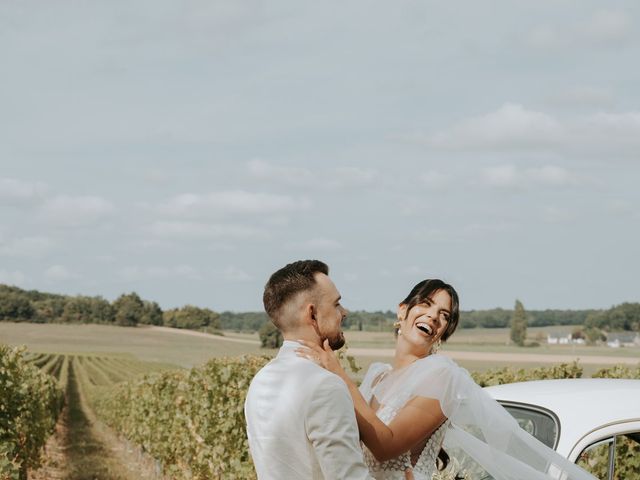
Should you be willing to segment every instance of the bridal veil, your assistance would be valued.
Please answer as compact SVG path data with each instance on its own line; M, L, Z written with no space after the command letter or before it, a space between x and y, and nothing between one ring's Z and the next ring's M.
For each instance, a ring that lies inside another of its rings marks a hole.
M493 478L497 480L596 480L593 476L566 459L520 428L516 420L498 403L473 381L468 372L443 355L435 354L419 360L406 367L392 371L389 365L378 363L371 366L363 382L367 389L379 378L369 392L363 392L367 399L367 393L373 394L380 404L399 409L415 396L438 399L445 415L451 422L445 436L444 447L448 454L459 461L463 467L474 471L472 478Z

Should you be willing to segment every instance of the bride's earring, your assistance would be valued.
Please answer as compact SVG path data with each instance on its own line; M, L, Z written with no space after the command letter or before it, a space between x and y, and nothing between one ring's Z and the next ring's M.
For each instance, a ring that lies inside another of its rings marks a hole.
M401 331L400 326L401 328L401 323L398 319L393 325L393 326L397 331L397 335L401 335Z
M437 353L440 348L442 343L441 339L438 339L432 346L430 352L430 354L433 354Z

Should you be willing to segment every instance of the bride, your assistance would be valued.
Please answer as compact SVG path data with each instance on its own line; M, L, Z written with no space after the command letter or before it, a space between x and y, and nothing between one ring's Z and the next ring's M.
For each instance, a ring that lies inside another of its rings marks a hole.
M458 458L469 458L484 470L483 474L501 480L557 479L562 480L595 480L592 476L547 447L520 428L507 411L475 384L466 371L446 357L436 353L439 346L455 332L459 318L458 295L452 286L440 280L433 279L419 282L398 306L397 339L393 365L373 363L367 372L359 389L348 376L325 339L323 348L300 339L304 347L298 348L298 355L312 359L342 378L347 385L354 404L366 462L375 480L430 480L437 469L444 470L450 458L443 448Z

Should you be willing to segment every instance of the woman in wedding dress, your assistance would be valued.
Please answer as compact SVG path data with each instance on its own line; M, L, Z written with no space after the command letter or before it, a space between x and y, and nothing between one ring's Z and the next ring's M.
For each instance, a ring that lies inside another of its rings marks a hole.
M439 346L455 332L459 318L459 301L455 289L439 279L419 282L398 306L397 339L393 365L375 363L370 366L360 387L347 375L326 341L323 348L304 341L297 354L309 358L343 378L348 387L354 403L366 463L376 480L430 480L436 471L446 466L449 456L445 451L461 461L473 463L471 478L494 478L500 480L595 480L592 476L550 449L520 428L507 411L475 384L467 372L445 356L436 353Z

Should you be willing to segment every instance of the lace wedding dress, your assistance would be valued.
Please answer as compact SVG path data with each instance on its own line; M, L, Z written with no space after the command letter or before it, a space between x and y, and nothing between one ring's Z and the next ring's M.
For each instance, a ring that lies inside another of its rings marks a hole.
M389 364L375 363L371 365L360 387L360 391L369 404L374 397L380 406L376 414L387 426L407 402L416 396L437 399L447 419L430 437L419 454L414 453L413 463L410 452L384 462L378 462L370 451L363 444L364 458L373 478L377 480L406 480L406 470L410 470L415 480L430 480L436 469L436 460L441 447L465 467L470 465L471 479L480 478L503 480L596 480L594 477L555 452L521 429L513 417L473 381L467 372L445 356L436 354L416 361L408 366L394 370Z
M411 457L411 452L406 452L400 456L384 462L379 462L364 444L363 446L364 460L374 480L406 480L405 472L411 469L415 480L431 480L432 476L436 469L436 463L446 429L449 424L448 420L440 426L431 436L418 456L417 461L412 466ZM390 365L379 363L373 363L368 371L360 387L361 394L369 404L373 396L373 388L392 370ZM379 419L387 425L392 421L400 409L398 405L409 400L408 392L405 392L406 399L402 402L394 402L393 406L383 405L375 412Z

